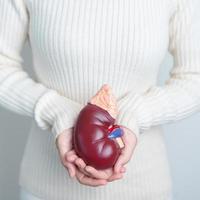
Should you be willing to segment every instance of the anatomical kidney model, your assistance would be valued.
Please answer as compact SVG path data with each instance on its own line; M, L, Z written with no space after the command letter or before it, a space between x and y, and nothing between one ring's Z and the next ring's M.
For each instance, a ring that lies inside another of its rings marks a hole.
M94 167L97 169L106 169L112 167L115 163L121 152L121 149L125 146L121 138L123 131L120 126L114 123L116 117L118 113L117 104L116 100L112 93L109 85L104 84L96 94L88 101L86 106L82 108L77 118L73 131L73 145L76 152L78 156L82 158L86 164Z

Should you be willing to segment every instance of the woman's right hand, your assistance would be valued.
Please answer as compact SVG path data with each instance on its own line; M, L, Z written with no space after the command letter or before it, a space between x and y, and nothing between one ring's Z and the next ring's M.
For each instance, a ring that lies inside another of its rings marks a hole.
M67 169L70 176L71 177L76 177L78 181L82 184L83 184L91 186L96 186L105 185L109 180L106 179L105 174L106 173L98 174L98 177L91 177L91 173L87 172L86 170L82 170L81 167L77 167L77 166L73 161L78 159L80 162L81 160L84 165L84 161L79 157L78 156L75 151L72 147L72 140L73 126L72 128L64 130L61 134L59 134L56 140L56 144L61 162L63 166ZM119 176L113 175L110 181L115 181L113 180L119 179ZM70 161L67 159L70 158Z

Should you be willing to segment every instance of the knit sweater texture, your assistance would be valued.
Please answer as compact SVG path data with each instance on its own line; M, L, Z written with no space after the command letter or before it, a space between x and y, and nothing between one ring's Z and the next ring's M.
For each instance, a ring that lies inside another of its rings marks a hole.
M167 200L171 199L172 184L163 134L162 124L172 123L190 116L200 110L200 0L194 0L39 0L0 0L0 105L14 112L32 118L32 123L20 170L19 184L32 193L45 200L90 200L113 200ZM117 100L119 112L115 123L129 128L137 135L138 143L131 159L127 165L127 171L122 179L111 182L105 186L97 187L89 187L69 178L68 174L60 162L55 143L56 137L64 130L73 126L79 112L88 101L100 88L105 83L110 85ZM173 67L170 71L170 76L163 86L157 86L157 78L160 65L168 50L174 59ZM26 41L30 43L32 51L34 71L36 75L35 79L31 78L24 68L21 52Z

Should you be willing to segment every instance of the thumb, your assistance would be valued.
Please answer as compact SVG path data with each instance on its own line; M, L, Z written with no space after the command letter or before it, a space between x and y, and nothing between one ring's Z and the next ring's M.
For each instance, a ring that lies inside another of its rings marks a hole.
M120 155L117 160L114 166L114 171L117 173L119 173L121 169L122 166L126 164L127 164L131 157L133 152L133 143L132 145L129 141L128 143L128 140L125 135L123 136L122 137L123 141L125 145L122 150Z
M127 164L130 159L131 155L132 155L130 150L129 152L127 151L122 150L122 151L119 157L114 166L114 171L115 173L119 173L123 165Z

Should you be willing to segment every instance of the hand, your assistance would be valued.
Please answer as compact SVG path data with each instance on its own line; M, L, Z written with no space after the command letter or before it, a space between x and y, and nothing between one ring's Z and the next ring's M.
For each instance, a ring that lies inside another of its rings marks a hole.
M91 166L87 165L86 164L83 160L84 159L78 158L76 158L73 156L68 155L70 156L67 158L69 162L74 162L72 163L76 164L80 171L86 175L91 177L93 178L100 179L104 179L108 181L109 182L119 179L121 179L123 176L124 171L125 173L125 167L122 167L121 171L119 173L115 173L113 169L113 168L106 169L104 170L98 170Z
M122 167L120 172L119 173L115 173L113 170L113 168L111 168L103 170L98 170L91 166L87 165L86 164L83 160L83 159L77 156L74 150L73 150L66 155L66 160L77 167L80 170L77 170L77 174L79 177L83 176L83 174L89 177L99 179L104 179L109 182L119 179L123 177L123 173L126 171L125 167ZM81 171L82 173L82 174L80 173Z
M92 178L88 176L79 170L74 163L68 161L67 159L68 157L76 159L79 158L76 154L74 150L73 148L72 150L72 138L73 126L72 128L65 130L60 134L59 135L56 140L56 146L58 150L59 155L62 165L67 169L70 176L71 177L76 177L79 182L79 183L95 187L98 186L104 185L108 182L104 179L98 179Z
M124 126L120 125L120 126L123 130L124 133L121 138L123 140L124 144L124 148L123 148L119 157L117 161L114 166L114 172L116 173L120 172L120 170L123 166L129 162L131 158L137 143L137 138L136 136L131 130Z
M74 162L82 173L83 173L92 177L97 178L103 178L107 180L108 181L113 181L122 178L124 173L126 169L124 165L128 163L132 156L132 155L137 143L137 139L135 134L129 129L126 127L121 125L122 130L123 128L124 133L122 137L120 138L123 140L125 147L123 148L121 153L118 159L113 168L111 168L104 170L96 170L94 167L90 166L86 166L86 164L81 158L77 158L69 155L68 160L70 162Z

